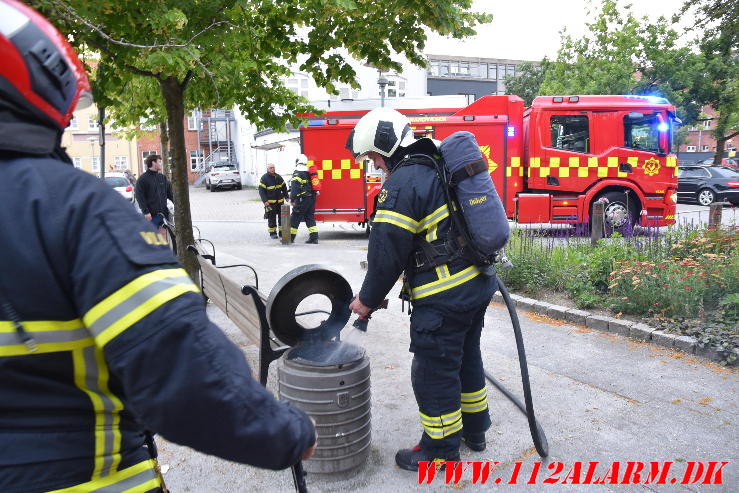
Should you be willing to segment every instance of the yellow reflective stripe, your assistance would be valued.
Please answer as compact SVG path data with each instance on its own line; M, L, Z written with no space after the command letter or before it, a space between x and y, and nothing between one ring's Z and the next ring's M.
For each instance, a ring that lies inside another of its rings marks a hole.
M162 269L145 274L127 284L100 302L86 313L83 320L92 333L96 342L101 348L129 327L133 325L165 303L187 292L199 292L198 288L194 285L185 271L180 267L175 269Z
M67 321L22 321L21 324L25 330L34 340L36 347L36 351L31 353L26 345L22 343L12 321L0 321L0 356L15 356L67 351L88 347L94 344L92 337L82 320L75 319Z
M469 413L482 412L488 408L488 404L486 399L481 402L473 404L462 404L462 413Z
M316 226L312 226L308 228L308 231L311 233L317 233L318 231L318 227Z
M308 183L308 180L302 179L301 178L297 176L293 176L292 179L293 180L300 182L301 184L305 184Z
M155 469L154 461L150 459L108 476L70 487L47 492L50 493L144 493L161 486L156 474Z
M298 228L292 228L291 226L290 230L291 234L297 234L298 230Z
M480 274L479 269L475 266L471 266L447 278L442 279L425 284L412 289L412 299L420 299L455 287L474 278Z
M447 264L443 264L435 268L435 270L437 274L438 279L444 279L450 277L450 273Z
M414 234L420 231L418 222L410 217L404 215L390 210L381 209L376 211L374 221L375 223L382 222L391 224L407 230Z
M282 198L278 199L268 199L267 202L272 203L280 203L284 202L284 199Z
M461 408L451 413L436 417L429 416L420 412L421 422L427 435L434 439L440 439L457 432L462 428L462 413Z
M438 226L437 224L430 226L427 231L426 237L426 241L430 243L431 242L437 240Z
M72 351L74 378L75 385L88 395L93 406L95 419L94 434L95 451L94 460L93 479L110 475L116 472L120 461L121 434L119 429L120 419L120 412L123 408L122 402L110 392L108 385L109 377L109 372L101 349L93 346Z
M467 393L461 393L461 401L464 402L474 401L479 399L487 395L487 390L485 386L480 390L475 392Z
M444 219L449 215L447 204L444 204L432 213L421 220L417 229L419 233L420 232L432 226L437 224Z
M260 187L265 188L269 188L261 182L259 184Z

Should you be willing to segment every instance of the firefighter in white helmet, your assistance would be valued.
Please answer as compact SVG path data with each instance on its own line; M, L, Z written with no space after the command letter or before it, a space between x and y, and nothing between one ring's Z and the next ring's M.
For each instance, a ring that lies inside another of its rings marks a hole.
M300 223L304 220L309 232L309 238L305 243L312 244L318 244L318 229L314 218L316 194L311 183L311 177L308 168L308 159L304 154L300 154L296 159L296 165L295 170L291 179L290 190L290 198L293 209L291 217L291 241L294 241L297 234Z
M349 308L362 317L380 305L403 272L404 279L401 297L412 303L410 351L414 353L411 376L423 431L421 439L415 447L398 451L394 459L400 468L416 471L420 461L458 461L460 441L476 452L486 448L485 432L490 425L485 382L479 344L485 311L496 288L495 277L485 277L454 245L459 236L449 215L443 184L428 161L439 152L435 142L427 138L415 140L409 120L397 111L378 107L362 117L348 138L347 147L358 161L369 157L376 167L389 175L379 194L368 251L368 269L361 290ZM422 246L430 247L434 255L434 263L424 265L425 252Z

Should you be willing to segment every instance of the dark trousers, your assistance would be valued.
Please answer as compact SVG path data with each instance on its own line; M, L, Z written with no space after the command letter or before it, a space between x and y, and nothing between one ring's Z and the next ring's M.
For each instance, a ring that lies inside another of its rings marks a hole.
M424 431L420 444L423 451L434 458L446 458L458 452L462 428L467 433L481 433L487 430L491 423L488 409L486 385L480 348L480 337L488 301L470 310L462 312L428 306L415 307L411 317L411 350L414 354L411 373L411 379Z
M271 233L277 233L277 228L279 224L281 227L281 216L280 211L282 203L278 203L276 204L270 204L271 210L265 213L267 219L268 225L268 231L271 235Z
M291 220L291 235L297 235L299 224L304 221L309 231L311 238L318 238L318 230L314 216L315 212L315 199L314 195L309 197L302 197L296 201L292 211Z

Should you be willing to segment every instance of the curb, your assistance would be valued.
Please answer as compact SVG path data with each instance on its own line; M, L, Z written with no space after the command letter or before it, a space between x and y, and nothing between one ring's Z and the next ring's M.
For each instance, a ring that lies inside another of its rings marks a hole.
M553 304L517 295L511 294L511 298L517 308L522 310L588 327L600 331L611 333L654 344L666 348L698 356L711 361L719 362L723 359L718 351L707 347L700 347L696 339L692 337L667 333L643 323L624 320L606 316L596 315L586 311ZM491 301L501 304L505 304L502 295L497 290ZM735 350L737 358L733 363L730 363L726 366L739 366L739 352Z

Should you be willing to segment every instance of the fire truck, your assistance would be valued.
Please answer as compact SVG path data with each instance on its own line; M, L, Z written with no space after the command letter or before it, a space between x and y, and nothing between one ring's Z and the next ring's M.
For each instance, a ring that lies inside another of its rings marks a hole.
M677 176L675 128L680 122L672 105L665 98L650 96L611 95L539 96L528 109L519 96L484 96L464 108L397 109L410 119L416 137L429 137L440 140L457 131L466 130L475 135L509 219L522 223L553 223L588 224L594 202L605 198L605 224L608 231L621 230L628 225L665 226L675 223ZM350 131L366 111L337 111L311 117L301 129L301 151L316 165L322 186L316 205L316 220L358 223L369 231L381 183L380 177L371 176L368 161L356 164L345 146Z

